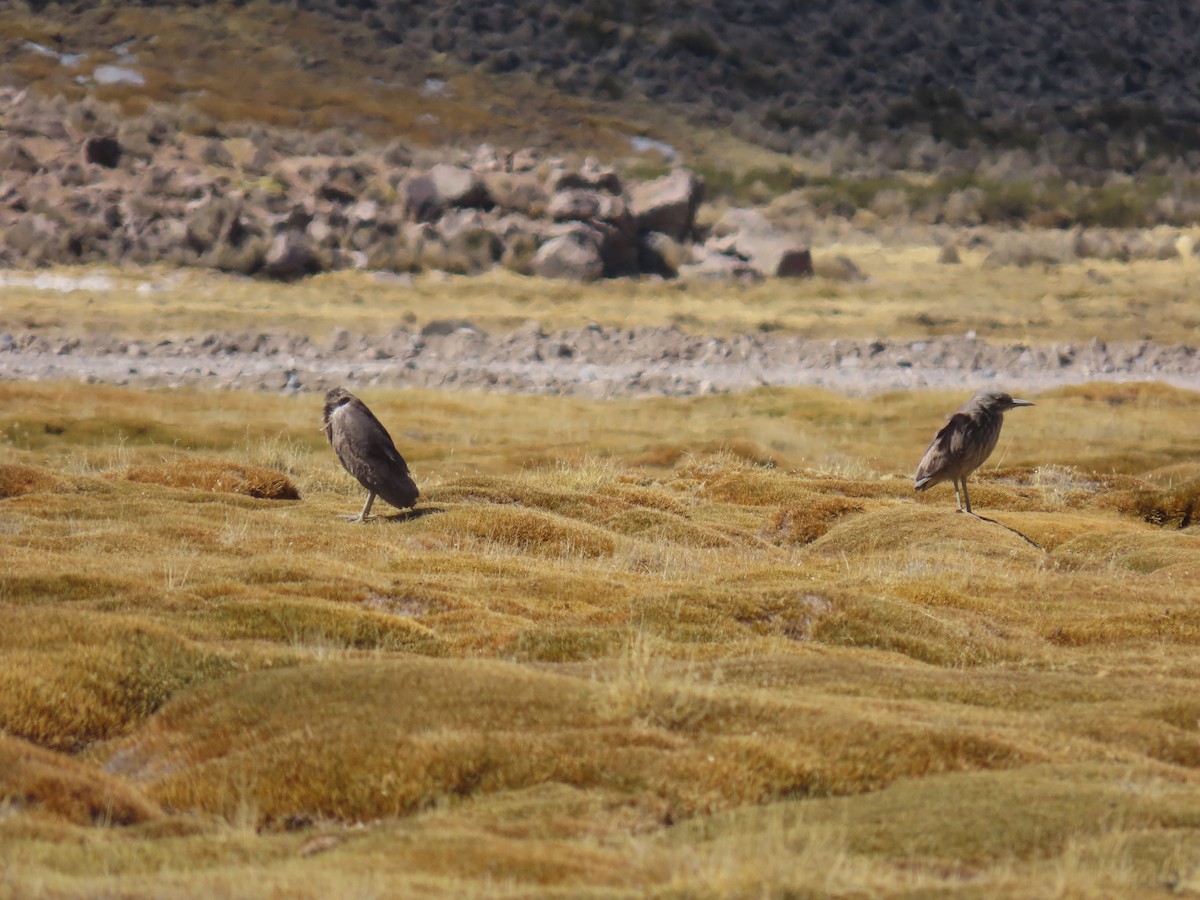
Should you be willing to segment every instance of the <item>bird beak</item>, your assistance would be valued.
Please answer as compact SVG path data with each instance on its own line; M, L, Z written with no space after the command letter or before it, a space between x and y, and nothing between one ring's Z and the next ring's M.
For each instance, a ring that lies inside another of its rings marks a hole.
M1021 399L1012 399L1011 403L1013 407L1019 407L1032 406L1036 405L1033 402Z

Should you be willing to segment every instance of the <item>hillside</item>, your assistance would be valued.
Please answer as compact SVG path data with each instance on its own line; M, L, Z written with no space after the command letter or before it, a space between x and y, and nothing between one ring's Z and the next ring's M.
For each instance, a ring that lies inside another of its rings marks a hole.
M809 153L831 134L884 145L897 135L922 134L953 147L1038 147L1058 163L1131 169L1158 155L1181 155L1195 147L1200 110L1194 65L1194 35L1200 16L1190 5L1128 0L1107 4L1101 16L1089 4L1022 1L977 4L966 0L907 0L891 4L849 0L804 4L771 0L749 3L594 0L585 4L393 2L299 0L295 3L35 2L0 17L3 33L75 55L122 48L149 69L145 93L155 100L189 98L211 108L217 98L248 119L353 125L368 130L399 124L426 141L489 133L493 139L522 135L577 143L622 122L696 145L725 130L752 145L790 153ZM438 124L401 119L378 88L409 89L415 107L438 107ZM321 80L323 113L296 117L288 113L314 75ZM24 45L9 41L5 61L32 76ZM883 162L904 168L902 155Z
M802 135L833 127L871 130L926 122L935 135L962 144L973 138L1015 142L1023 131L1042 135L1061 127L1105 140L1129 126L1149 129L1159 140L1178 140L1200 121L1200 100L1194 88L1194 37L1200 15L1186 5L1129 0L1105 5L1103 16L1090 4L1019 0L982 4L964 0L908 0L892 3L852 0L806 3L766 0L751 3L596 0L582 4L548 4L503 0L487 4L426 2L343 3L336 0L301 0L299 6L362 22L378 39L421 59L440 53L498 72L526 72L576 94L620 99L628 94L684 107L702 120L735 126L762 141L797 150Z

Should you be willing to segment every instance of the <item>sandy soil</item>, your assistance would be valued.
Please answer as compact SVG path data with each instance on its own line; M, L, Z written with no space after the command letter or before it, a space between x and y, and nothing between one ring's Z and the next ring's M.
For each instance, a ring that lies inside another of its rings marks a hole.
M1031 391L1082 382L1157 380L1200 391L1200 354L1195 347L1138 342L1106 345L1103 341L1050 345L992 344L966 336L913 341L812 340L760 332L728 339L688 334L675 328L627 328L592 326L548 332L533 323L507 334L489 334L464 321L438 321L414 331L399 330L372 338L339 331L323 344L289 334L214 333L186 339L143 342L102 335L53 334L44 332L0 333L0 378L10 380L73 380L145 387L187 386L284 391L319 391L334 385L483 390L604 397L665 395L676 396L743 391L762 386L818 386L849 394L869 394L900 389L978 389L993 387L1014 391Z

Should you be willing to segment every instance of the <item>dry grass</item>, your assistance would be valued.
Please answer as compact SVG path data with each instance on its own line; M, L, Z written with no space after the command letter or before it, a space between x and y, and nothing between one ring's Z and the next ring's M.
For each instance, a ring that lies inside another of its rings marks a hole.
M112 274L116 289L103 293L88 291L59 294L17 286L6 287L0 329L112 333L141 338L183 337L228 329L232 321L248 332L284 332L326 341L335 328L371 335L385 334L401 323L420 326L435 319L466 319L487 330L508 331L534 319L549 328L598 323L626 326L674 324L690 332L729 335L764 328L816 338L918 338L974 332L983 340L1041 343L1090 340L1099 334L1109 341L1190 342L1200 324L1193 297L1200 284L1200 268L1183 259L1126 263L1079 262L1048 269L982 270L982 251L965 252L962 266L938 265L936 246L890 247L864 244L841 248L873 274L869 282L853 283L816 279L743 285L695 283L613 282L588 285L540 282L499 270L482 277L420 276L410 285L387 284L364 273L344 272L322 275L294 285L268 285L199 270L166 277L156 270ZM157 283L154 291L137 291L146 282Z
M444 53L425 60L396 52L368 28L259 0L221 3L194 8L184 4L141 6L100 4L75 9L70 16L17 9L0 11L0 35L13 40L15 47L9 66L13 82L32 84L44 92L74 98L92 95L117 104L124 114L162 114L164 104L178 103L182 111L170 113L188 131L206 134L232 123L253 123L312 132L333 131L345 142L347 129L385 142L399 135L416 146L464 145L486 141L502 146L565 147L631 155L628 135L645 133L647 127L688 132L659 106L630 96L618 104L573 97L531 77L518 74L501 75L463 65ZM111 48L131 38L144 85L83 86L75 80L81 70L23 49L16 41L29 40L87 55L85 74L98 64L122 62ZM424 90L427 77L444 83L441 91Z
M337 521L360 497L317 432L318 398L0 383L0 613L0 871L19 896L183 896L242 893L497 896L913 895L1104 896L1200 889L1200 720L1195 653L1200 641L1200 534L1181 517L1195 507L1198 394L1161 387L1091 386L1049 392L1006 433L972 494L988 521L955 515L949 489L913 494L908 469L954 396L903 393L854 402L816 391L765 390L738 397L613 402L422 393L366 395L384 422L405 418L404 444L424 493L419 515L386 513L367 527Z

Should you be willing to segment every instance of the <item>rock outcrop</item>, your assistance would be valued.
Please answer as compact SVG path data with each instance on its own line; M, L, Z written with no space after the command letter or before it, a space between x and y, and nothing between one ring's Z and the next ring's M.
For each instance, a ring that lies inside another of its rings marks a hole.
M205 266L240 274L287 280L337 268L430 269L473 275L499 265L524 274L581 281L628 276L751 278L812 274L807 246L795 235L777 234L760 212L730 211L711 236L696 224L705 186L697 174L682 168L650 181L626 183L617 172L590 158L576 166L545 159L531 148L504 155L489 145L436 162L394 142L374 149L354 142L315 141L303 152L287 154L266 128L256 127L251 139L214 133L194 135L159 118L122 120L116 110L92 102L74 119L105 123L106 133L79 137L58 128L31 95L12 101L4 117L12 132L26 136L0 142L0 265L21 267L103 261ZM127 135L128 146L107 132Z

